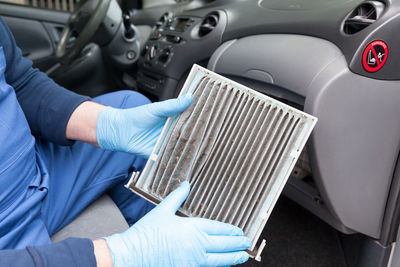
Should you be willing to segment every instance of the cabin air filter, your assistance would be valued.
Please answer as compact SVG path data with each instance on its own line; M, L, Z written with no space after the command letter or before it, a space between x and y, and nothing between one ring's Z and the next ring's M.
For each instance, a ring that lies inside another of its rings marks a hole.
M185 179L191 183L191 192L179 211L181 215L207 218L229 223L240 227L253 243L250 254L260 261L260 254L265 244L265 239L257 251L256 244L266 222L317 120L318 119L201 67L194 65L180 94L192 93L194 98L190 107L181 114L168 120L139 180L136 172L126 187L157 205Z

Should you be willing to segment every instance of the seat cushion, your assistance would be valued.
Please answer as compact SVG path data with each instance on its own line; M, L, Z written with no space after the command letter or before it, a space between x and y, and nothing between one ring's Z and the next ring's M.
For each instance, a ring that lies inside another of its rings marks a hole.
M65 239L69 237L88 238L92 239L107 236L127 230L129 227L125 219L118 208L110 197L106 194L105 194L90 205L75 219L69 224L51 237L52 242L57 242Z

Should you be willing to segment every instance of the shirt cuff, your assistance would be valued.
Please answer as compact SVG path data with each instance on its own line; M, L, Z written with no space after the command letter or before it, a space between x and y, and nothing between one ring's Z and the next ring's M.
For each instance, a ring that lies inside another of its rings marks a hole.
M41 131L41 137L63 146L71 145L75 142L66 138L66 128L69 120L74 110L83 102L92 100L91 98L86 96L80 95L67 90L61 87L54 87L41 103L40 111L40 124L42 129L47 129Z
M76 267L96 267L96 260L94 254L94 248L93 243L90 239L74 238L69 238L63 241L49 245L36 247L27 247L27 249L32 258L35 263L35 266L63 267L67 266Z

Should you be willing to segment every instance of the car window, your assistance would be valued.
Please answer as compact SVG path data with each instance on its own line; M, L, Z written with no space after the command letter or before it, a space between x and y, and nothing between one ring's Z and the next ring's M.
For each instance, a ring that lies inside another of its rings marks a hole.
M65 11L69 12L73 12L76 4L79 0L0 0L0 2L4 2L14 4L23 5L40 8L47 9Z

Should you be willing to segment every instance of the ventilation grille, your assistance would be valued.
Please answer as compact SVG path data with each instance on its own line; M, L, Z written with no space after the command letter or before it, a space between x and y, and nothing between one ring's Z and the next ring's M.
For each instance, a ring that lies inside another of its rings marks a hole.
M202 22L199 29L199 37L202 37L208 34L212 31L214 30L218 23L219 19L219 14L217 13L211 13L206 16Z
M259 93L195 65L186 82L181 94L191 92L194 96L191 106L177 118L169 119L153 152L140 178L136 181L137 175L133 177L128 185L135 192L158 204L184 180L189 180L192 190L180 210L184 215L214 219L233 224L242 228L247 236L253 240L253 249L275 203L317 119Z
M361 4L348 15L344 23L343 31L347 34L354 34L362 30L367 27L373 23L379 18L383 11L385 7L383 3L378 1L368 1Z

